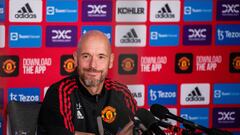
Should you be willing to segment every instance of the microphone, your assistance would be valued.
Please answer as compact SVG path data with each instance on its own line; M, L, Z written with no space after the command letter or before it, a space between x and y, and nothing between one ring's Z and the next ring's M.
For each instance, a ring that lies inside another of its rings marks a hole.
M158 126L157 120L154 117L152 113L145 109L141 108L139 109L138 109L135 116L137 117L148 130L149 131L150 131L156 134L157 135L165 135L165 134Z
M183 124L185 128L187 128L191 130L191 131L195 131L193 130L197 129L201 130L209 134L214 135L222 135L222 133L227 134L232 134L226 131L222 131L218 129L210 129L206 127L202 126L191 121L185 119L181 117L175 115L169 112L169 110L165 107L161 105L157 104L153 104L150 108L150 110L154 115L160 119L167 118L169 118L177 121Z
M169 110L165 107L161 105L157 104L153 104L150 108L150 110L156 117L161 118L169 118L177 121L183 124L185 126L183 127L190 128L188 129L195 131L193 130L198 129L204 131L208 133L209 132L209 128L207 128L203 126L197 124L191 121L185 119L181 117L175 115L169 112Z

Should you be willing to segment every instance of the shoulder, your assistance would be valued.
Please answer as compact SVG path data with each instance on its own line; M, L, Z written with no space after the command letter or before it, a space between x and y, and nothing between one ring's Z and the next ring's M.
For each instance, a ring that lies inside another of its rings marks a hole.
M71 76L64 78L59 81L52 84L47 91L47 92L46 96L51 95L53 95L57 96L59 94L65 92L63 93L67 92L69 94L75 89L73 88L77 88L77 79L76 81L77 77L75 76Z
M110 90L111 92L115 93L115 92L119 94L120 93L124 94L122 95L129 98L132 98L132 95L130 91L126 85L121 83L117 81L112 80L108 78L105 80L105 86L106 90Z
M111 80L110 78L106 78L108 79L105 79L104 85L105 83L105 88L108 90L119 90L123 89L124 90L129 91L128 87L124 84L121 83L117 81Z

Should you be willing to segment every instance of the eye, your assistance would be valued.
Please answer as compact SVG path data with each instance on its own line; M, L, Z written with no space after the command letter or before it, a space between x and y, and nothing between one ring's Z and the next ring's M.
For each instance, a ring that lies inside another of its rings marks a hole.
M101 55L100 54L99 59L105 59L107 57L103 55Z
M87 54L83 54L82 57L84 59L89 59L90 57L91 56Z

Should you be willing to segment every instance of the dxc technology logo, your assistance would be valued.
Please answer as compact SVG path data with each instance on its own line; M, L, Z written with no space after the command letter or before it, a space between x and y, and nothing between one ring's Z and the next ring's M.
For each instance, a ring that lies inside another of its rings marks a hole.
M186 45L210 45L211 43L212 35L211 37L212 33L212 30L211 25L186 25L185 27L184 25L183 38L183 44Z
M77 44L77 27L75 26L47 26L46 31L46 46L49 47L69 47L76 46Z
M83 1L82 4L82 21L112 21L112 2L110 1Z
M213 111L213 115L212 119L213 123L213 127L220 128L239 128L240 126L240 108L214 108Z
M216 13L217 17L216 16L217 20L227 20L231 21L229 20L235 21L240 20L240 5L239 1L233 0L220 0L222 1L217 1L217 15Z

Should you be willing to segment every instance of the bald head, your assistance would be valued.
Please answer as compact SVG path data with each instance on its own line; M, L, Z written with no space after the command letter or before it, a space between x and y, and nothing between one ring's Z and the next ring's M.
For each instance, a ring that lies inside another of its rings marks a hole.
M83 35L80 39L80 40L78 44L78 51L81 51L82 47L86 45L90 45L88 44L92 41L96 41L100 43L99 44L95 44L95 46L100 45L100 44L105 46L102 46L108 50L106 51L110 53L112 52L111 50L111 46L109 40L105 35L103 32L96 30L92 30L90 31L89 31Z

